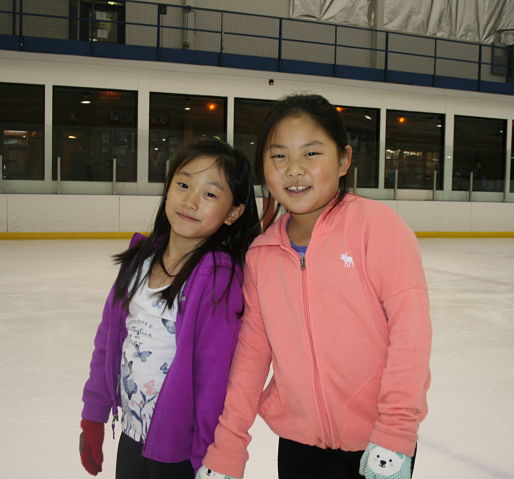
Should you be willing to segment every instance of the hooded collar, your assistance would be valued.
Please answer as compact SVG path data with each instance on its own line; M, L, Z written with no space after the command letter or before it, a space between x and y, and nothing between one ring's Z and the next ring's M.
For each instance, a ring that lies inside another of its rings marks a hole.
M262 234L257 237L251 245L249 249L262 246L270 246L289 245L290 241L286 230L287 224L291 216L288 212L281 216ZM314 228L312 232L312 236L325 233L329 229L337 222L348 203L357 199L358 197L348 192L339 203L334 205L335 200L331 200L325 207L316 221Z

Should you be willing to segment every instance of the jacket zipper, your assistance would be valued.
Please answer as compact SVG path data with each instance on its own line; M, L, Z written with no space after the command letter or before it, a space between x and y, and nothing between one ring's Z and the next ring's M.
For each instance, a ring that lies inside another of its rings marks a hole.
M314 368L314 382L316 397L321 418L322 427L326 446L331 447L330 434L330 430L328 417L321 393L320 378L316 357L314 349L314 344L312 336L311 323L308 307L306 281L305 274L306 276L306 266L305 257L300 257L300 265L302 277L302 288L304 313L312 356Z

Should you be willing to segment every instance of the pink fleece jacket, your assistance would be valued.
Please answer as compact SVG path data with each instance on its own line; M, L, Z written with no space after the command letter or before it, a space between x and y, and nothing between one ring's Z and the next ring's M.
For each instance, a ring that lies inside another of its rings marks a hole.
M314 228L304 262L291 247L286 228L289 215L285 215L253 242L247 255L244 285L245 313L231 370L224 409L215 433L215 441L209 448L203 462L207 467L224 474L243 477L250 437L248 432L258 412L278 436L309 445L349 451L364 450L370 441L391 450L410 455L414 452L419 424L427 413L426 394L430 380L429 365L431 334L427 288L416 238L396 213L383 204L349 194L331 212L329 205L321 214ZM274 376L263 392L271 362Z

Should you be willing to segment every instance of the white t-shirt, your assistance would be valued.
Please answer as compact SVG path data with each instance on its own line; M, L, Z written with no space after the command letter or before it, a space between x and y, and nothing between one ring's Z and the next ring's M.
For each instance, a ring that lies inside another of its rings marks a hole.
M158 289L148 288L148 277L134 295L129 305L129 314L126 319L126 323L128 334L122 346L122 353L120 383L120 388L122 404L122 431L136 441L144 443L147 435L156 401L166 375L174 358L176 350L176 341L175 334L177 301L175 301L172 308L167 308L165 303L157 294L167 286ZM143 275L147 271L150 265L151 259L147 259L143 266Z

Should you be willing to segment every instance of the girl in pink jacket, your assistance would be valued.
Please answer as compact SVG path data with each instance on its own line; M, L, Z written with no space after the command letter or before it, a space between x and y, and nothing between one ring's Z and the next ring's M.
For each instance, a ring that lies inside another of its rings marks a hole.
M323 478L410 479L414 463L418 426L427 413L426 394L429 383L429 359L431 336L427 289L416 238L395 212L380 203L345 193L345 176L351 163L351 151L340 115L325 98L315 95L294 95L277 102L266 120L257 146L256 163L257 175L273 197L287 212L254 241L247 254L244 283L245 313L231 370L224 409L215 433L215 441L209 448L197 477L243 477L250 437L248 431L258 412L279 437L278 468L280 479ZM264 389L271 364L274 376Z

